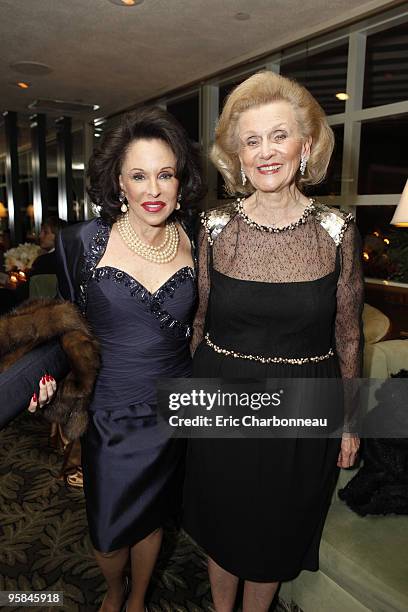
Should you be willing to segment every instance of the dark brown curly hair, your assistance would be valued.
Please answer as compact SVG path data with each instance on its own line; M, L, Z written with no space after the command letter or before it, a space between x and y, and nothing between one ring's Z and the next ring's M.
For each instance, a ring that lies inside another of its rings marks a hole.
M149 140L158 139L168 144L176 157L176 176L179 181L181 194L180 203L182 208L187 205L191 205L203 198L205 191L201 173L201 157L198 147L189 138L185 130L170 113L158 107L150 107L146 106L127 114L123 117L119 126L112 129L104 135L99 146L94 151L89 162L87 174L89 181L88 193L93 203L100 207L100 216L109 223L113 224L121 213L119 197L120 192L119 177L125 156L130 144L136 140L143 139Z

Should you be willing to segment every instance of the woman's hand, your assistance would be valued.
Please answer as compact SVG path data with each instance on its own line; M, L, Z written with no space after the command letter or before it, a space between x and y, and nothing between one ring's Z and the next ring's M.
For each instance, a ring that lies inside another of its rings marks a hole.
M352 434L344 433L342 437L341 448L338 458L337 462L337 466L341 468L348 468L353 466L355 462L358 452L360 444L360 440L357 434Z
M53 397L55 393L57 388L57 384L54 378L50 375L44 374L39 383L39 393L34 393L29 404L28 409L32 413L36 412L37 408L45 405L50 402Z

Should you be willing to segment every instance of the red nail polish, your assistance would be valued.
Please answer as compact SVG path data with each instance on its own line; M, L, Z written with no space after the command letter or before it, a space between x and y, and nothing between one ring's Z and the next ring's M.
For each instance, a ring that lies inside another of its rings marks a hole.
M47 382L49 382L51 379L49 375L47 373L45 377Z
M35 392L32 397L32 400L35 402L37 402L37 395Z
M45 382L45 377L43 376L41 380L41 382L44 386Z

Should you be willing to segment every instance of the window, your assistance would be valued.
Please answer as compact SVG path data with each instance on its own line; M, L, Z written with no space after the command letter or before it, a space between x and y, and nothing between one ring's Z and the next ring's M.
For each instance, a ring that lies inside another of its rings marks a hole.
M179 122L184 128L191 139L195 142L199 142L199 98L198 93L190 97L175 101L167 103L167 109Z
M408 22L401 25L367 37L366 50L366 60L363 103L363 107L371 107L408 100Z
M408 232L403 228L396 228L389 225L395 210L395 206L357 206L356 221L363 240L363 264L366 277L408 283Z
M282 56L282 63L280 72L283 76L295 79L307 88L312 94L323 108L327 115L335 114L344 112L345 105L345 101L337 98L335 94L346 93L348 49L348 43L316 54L307 54L299 59L285 61L285 52Z
M405 184L408 173L408 149L407 145L408 123L408 115L404 115L367 122L362 124L361 129L360 160L358 184L358 194L376 194L401 193Z
M344 125L332 126L335 138L335 146L328 169L326 179L321 183L308 188L307 193L313 196L326 196L341 195L341 189L342 167L343 156Z

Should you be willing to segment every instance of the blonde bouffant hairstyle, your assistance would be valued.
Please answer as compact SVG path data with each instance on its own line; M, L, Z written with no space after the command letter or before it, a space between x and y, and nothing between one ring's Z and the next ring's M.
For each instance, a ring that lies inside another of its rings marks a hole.
M249 194L255 190L249 181L243 185L240 171L238 121L241 113L255 107L277 101L287 101L294 110L300 135L304 140L311 136L312 142L311 149L305 173L303 177L298 171L295 179L297 187L302 191L304 186L318 184L325 178L328 166L334 147L334 136L324 112L318 103L308 90L295 81L269 71L262 71L251 76L240 84L229 94L217 124L215 132L215 141L210 154L211 159L224 178L226 191L233 196L238 193Z

